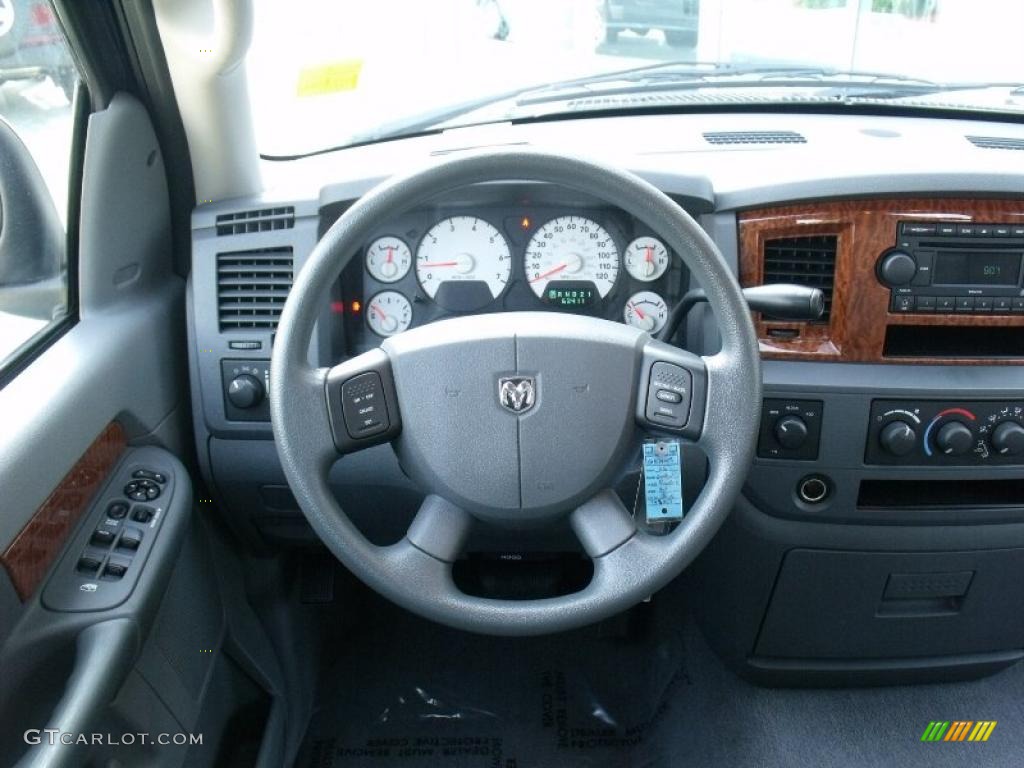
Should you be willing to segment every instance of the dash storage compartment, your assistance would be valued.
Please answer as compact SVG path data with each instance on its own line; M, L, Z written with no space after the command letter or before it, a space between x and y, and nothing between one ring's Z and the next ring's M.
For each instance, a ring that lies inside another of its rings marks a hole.
M756 657L782 659L899 659L985 653L1024 648L1024 548L998 550L921 553L856 552L803 549L790 550L785 556L755 648Z

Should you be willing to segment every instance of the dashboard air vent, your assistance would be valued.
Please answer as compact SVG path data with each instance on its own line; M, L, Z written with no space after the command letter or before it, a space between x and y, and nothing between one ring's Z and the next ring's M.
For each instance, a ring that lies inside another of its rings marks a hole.
M828 322L832 303L837 242L837 237L833 235L822 235L772 239L764 243L764 273L763 280L764 284L792 283L821 289L825 295L825 312L819 322Z
M293 206L282 207L244 211L218 215L216 219L217 231L218 236L260 232L293 228L295 219Z
M239 329L262 329L275 330L293 281L293 259L291 247L282 247L223 253L217 254L217 282L219 326L221 331Z
M803 144L808 142L802 134L792 131L741 131L739 132L704 132L703 137L709 143L715 145L771 144Z
M1014 150L1024 150L1024 139L1011 138L1007 137L994 137L966 135L966 137L971 143L980 148Z

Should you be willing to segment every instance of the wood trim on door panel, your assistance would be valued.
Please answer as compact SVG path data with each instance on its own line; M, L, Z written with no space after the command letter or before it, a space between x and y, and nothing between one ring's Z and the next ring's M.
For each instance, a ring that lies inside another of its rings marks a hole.
M96 493L106 480L125 448L127 441L123 427L117 422L111 422L89 447L3 553L0 559L22 601L27 600L35 591L42 581L51 564L60 552L68 536L82 515L89 507Z
M837 246L832 309L829 323L769 321L755 314L755 322L763 358L828 361L974 365L981 364L1024 364L1023 359L938 358L882 356L886 330L889 325L1024 327L1024 315L972 315L896 314L889 312L890 291L876 278L875 265L882 252L896 245L897 224L902 220L968 223L1024 223L1024 201L951 198L920 199L919 198L817 202L744 211L738 216L740 281L743 287L762 284L764 244L766 240L805 235L837 235ZM799 335L788 340L769 335L769 329L790 329Z

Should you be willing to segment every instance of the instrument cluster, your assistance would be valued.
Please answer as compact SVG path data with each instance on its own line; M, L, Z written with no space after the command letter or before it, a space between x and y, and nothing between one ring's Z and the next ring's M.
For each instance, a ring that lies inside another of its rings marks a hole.
M655 334L665 325L671 306L686 292L687 272L663 241L630 214L606 206L519 205L431 206L382 225L342 275L336 303L346 312L345 330L348 352L355 354L378 344L382 339L446 317L472 313L535 310L573 312L624 322Z

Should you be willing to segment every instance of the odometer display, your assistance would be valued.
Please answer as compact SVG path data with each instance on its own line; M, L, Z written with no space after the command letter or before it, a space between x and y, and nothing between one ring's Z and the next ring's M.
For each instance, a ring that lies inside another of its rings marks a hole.
M525 270L530 286L538 297L546 300L550 288L561 282L591 283L600 298L606 297L614 286L619 273L619 252L613 239L606 229L590 219L578 216L565 216L551 220L538 229L528 244L525 256Z

